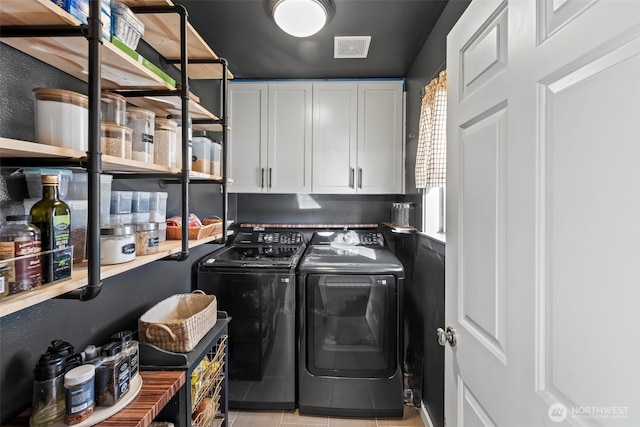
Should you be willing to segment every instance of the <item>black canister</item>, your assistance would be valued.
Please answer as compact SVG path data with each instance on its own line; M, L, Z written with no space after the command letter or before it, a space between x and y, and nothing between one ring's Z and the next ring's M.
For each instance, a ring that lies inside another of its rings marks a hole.
M34 370L35 377L32 406L32 414L30 418L30 427L45 427L62 421L65 414L65 393L63 380L65 371L64 358L58 355L46 353L41 356Z

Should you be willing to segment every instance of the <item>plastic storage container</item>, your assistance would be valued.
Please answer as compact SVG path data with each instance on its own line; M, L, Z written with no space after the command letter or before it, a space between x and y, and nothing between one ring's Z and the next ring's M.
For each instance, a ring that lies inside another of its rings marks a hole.
M176 147L176 139L177 125L174 121L156 117L155 122L154 151L154 163L160 165L168 167L175 167L176 163L175 153Z
M140 223L136 225L136 256L154 254L159 251L159 236L158 223Z
M101 125L101 150L103 155L108 155L127 159L131 159L132 155L132 129L112 123L102 122Z
M149 223L150 221L150 213L148 212L135 212L131 213L132 218L130 223L133 224L140 224Z
M151 111L135 107L127 107L126 116L127 117L126 126L132 129L132 159L137 161L153 163L154 159L154 145L155 123L155 114Z
M210 174L211 167L210 163L211 149L211 140L203 136L195 136L192 141L192 163L191 167L192 171Z
M165 222L160 222L158 223L159 233L159 242L163 242L166 241L166 237L167 223Z
M150 199L149 208L150 216L149 220L152 222L166 222L166 216L167 206L168 192L150 192Z
M175 160L175 167L182 168L182 120L181 116L169 116L169 118L177 124L176 133ZM189 118L188 135L188 145L189 143L188 151L189 155L188 158L191 158L192 142L192 122Z
M101 118L102 122L112 123L123 126L126 126L126 98L118 94L107 92L103 92L101 96Z
M88 200L65 200L65 203L69 206L71 217L71 243L73 246L73 262L76 263L82 262L86 257L86 241L88 212Z
M135 231L134 226L129 225L120 226L105 228L101 228L100 245L100 261L101 265L106 265L119 264L132 261L136 258Z
M139 40L144 35L144 25L125 4L112 0L111 7L112 34L133 50L137 48Z
M113 190L115 191L111 191L111 203L110 214L116 214L131 213L133 191L117 191Z
M132 195L132 199L131 212L136 213L148 213L150 208L150 192L140 191L133 191Z
M37 168L24 168L23 171L26 180L28 193L31 198L41 199L42 195L42 175L58 175L58 179L59 185L58 184L59 198L64 199L67 197L69 185L73 175L72 171L65 169Z
M66 409L64 420L65 424L70 425L78 424L86 420L93 414L95 406L94 392L95 366L89 364L79 366L72 369L67 372L64 377L64 381Z
M122 226L129 224L133 224L133 213L126 213L124 214L113 214L109 216L109 220L107 226L108 227Z
M68 189L67 193L66 198L72 200L84 200L88 199L88 175L86 171L78 171L74 170L72 173L72 177L68 185Z
M34 88L35 102L36 142L60 147L85 151L88 149L88 96L68 90L46 88Z
M221 144L214 141L213 140L211 144L210 165L210 174L216 176L220 177L222 175L221 166Z
M110 223L110 209L111 195L112 181L113 177L110 175L101 174L100 177L100 227L108 227Z

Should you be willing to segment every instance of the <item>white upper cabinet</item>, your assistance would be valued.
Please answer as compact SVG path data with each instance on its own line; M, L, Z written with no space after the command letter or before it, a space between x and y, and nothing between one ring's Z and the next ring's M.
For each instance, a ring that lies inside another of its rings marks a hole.
M228 190L233 192L307 193L311 191L311 113L312 85L308 83L286 83L244 83L230 84L230 124L231 128L229 150L230 176L234 176L234 181Z
M404 116L403 95L403 83L398 81L360 83L334 82L314 84L313 164L314 168L312 192L334 194L338 193L379 194L403 193L404 179L403 120Z
M310 193L327 194L395 194L404 192L404 153L403 146L404 102L402 81L342 82L300 82L230 83L230 175L235 179L228 191L235 192Z
M230 128L228 150L229 176L233 176L233 182L229 187L229 192L261 192L264 186L264 169L266 165L267 141L267 127L268 85L260 83L251 83L237 84L229 83L229 122Z

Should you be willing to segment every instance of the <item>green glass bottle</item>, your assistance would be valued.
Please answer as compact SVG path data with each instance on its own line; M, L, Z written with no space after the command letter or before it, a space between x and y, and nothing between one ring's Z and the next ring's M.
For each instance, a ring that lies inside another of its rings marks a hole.
M42 283L48 283L71 276L72 256L71 237L70 210L67 204L59 200L59 179L57 175L42 175L43 194L42 199L35 203L31 209L32 223L41 230L42 252L56 250L55 252L44 254L42 261Z

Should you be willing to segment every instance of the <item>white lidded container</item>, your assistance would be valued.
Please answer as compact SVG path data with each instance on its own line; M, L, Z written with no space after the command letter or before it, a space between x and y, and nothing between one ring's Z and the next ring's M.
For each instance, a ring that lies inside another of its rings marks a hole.
M35 102L36 142L49 145L84 151L88 151L88 96L68 90L48 88L34 88Z
M192 138L192 165L191 169L192 171L210 174L211 139L203 136L197 136Z
M210 174L218 177L222 175L221 166L221 144L212 140L211 144L210 165Z
M168 196L168 192L150 192L150 202L149 206L150 216L150 222L156 222L161 223L166 221L167 202Z
M135 229L133 225L125 225L106 228L101 228L100 247L100 261L101 265L105 265L118 264L132 261L136 258Z
M126 98L123 96L115 93L107 92L103 92L101 96L101 121L112 123L123 126L126 126Z
M108 227L110 223L111 192L113 176L112 175L100 174L100 227Z
M69 183L72 179L73 174L72 170L51 168L39 168L36 167L32 168L24 168L23 171L27 185L27 188L30 198L41 199L43 194L42 187L42 175L57 175L59 184L59 198L65 200L68 194Z
M131 213L133 191L121 191L111 190L111 197L110 201L111 205L110 212L112 214L116 214Z
M130 128L113 123L101 122L101 150L103 155L113 156L128 159L132 159L132 131Z
M132 129L132 159L137 161L153 163L154 159L154 146L155 124L155 114L151 111L135 107L127 107L126 114L126 126Z
M171 120L160 118L155 118L155 125L154 148L154 163L160 165L167 167L175 167L176 163L175 153L176 149L176 138L177 124Z

